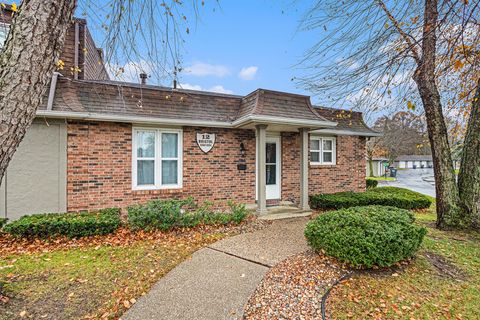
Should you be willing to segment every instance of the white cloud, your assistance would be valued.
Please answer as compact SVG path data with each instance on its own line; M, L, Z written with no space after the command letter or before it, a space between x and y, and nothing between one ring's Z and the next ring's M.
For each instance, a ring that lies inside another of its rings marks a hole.
M251 67L246 67L242 68L238 75L239 77L240 78L244 80L253 80L256 75L258 68L257 66L249 66Z
M180 85L179 83L179 88L184 89L200 91L204 91L220 93L227 94L232 94L233 92L232 90L226 89L221 85L216 85L212 87L208 88L205 88L201 87L203 86L186 83L181 83Z
M234 92L231 90L226 89L221 85L217 85L212 87L207 91L217 92L218 93L231 94Z
M107 64L106 67L108 73L113 80L129 82L136 83L140 83L139 73L147 73L150 77L153 73L153 67L152 63L144 60L134 62L136 61L129 62L123 65L113 64Z
M201 91L203 90L201 86L199 85L194 85L187 83L181 83L183 84L179 84L179 86L181 89L194 90Z
M186 68L182 71L190 75L202 77L207 76L223 77L228 75L231 73L229 68L223 65L216 65L205 63L199 62L197 62Z

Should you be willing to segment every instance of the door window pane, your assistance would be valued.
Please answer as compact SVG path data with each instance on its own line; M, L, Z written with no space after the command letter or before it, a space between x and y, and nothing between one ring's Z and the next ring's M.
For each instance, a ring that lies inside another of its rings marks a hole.
M177 184L178 180L178 161L176 160L163 160L162 163L162 185Z
M137 134L137 157L141 158L150 157L154 157L155 155L155 132L147 131L138 131Z
M266 163L276 164L276 143L266 143Z
M177 158L178 154L178 134L174 133L162 133L162 158Z
M137 163L137 184L140 185L153 185L154 183L154 160L138 160Z
M266 167L266 185L275 185L276 183L276 165L272 164L267 164Z
M328 151L334 150L333 149L333 147L332 140L323 140L323 150Z

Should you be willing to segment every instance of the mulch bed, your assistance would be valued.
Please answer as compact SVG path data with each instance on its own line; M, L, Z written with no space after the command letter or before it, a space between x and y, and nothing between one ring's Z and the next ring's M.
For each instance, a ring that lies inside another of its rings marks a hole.
M348 270L331 259L323 255L315 253L311 251L307 251L291 257L278 264L270 269L254 293L250 298L244 310L244 319L321 319L321 302L323 295L327 292L328 288L344 275L348 273Z
M121 227L115 232L111 234L100 236L94 236L77 239L72 239L65 237L60 237L52 239L18 239L4 233L0 233L0 256L19 254L42 252L50 252L56 250L67 250L73 248L108 245L117 246L128 246L137 241L154 240L186 240L208 234L220 234L231 235L258 230L263 228L272 222L257 219L252 215L243 222L237 225L232 224L224 225L204 225L193 228L189 228L175 229L168 232L154 231L148 232L140 230L138 231L133 231L126 227Z

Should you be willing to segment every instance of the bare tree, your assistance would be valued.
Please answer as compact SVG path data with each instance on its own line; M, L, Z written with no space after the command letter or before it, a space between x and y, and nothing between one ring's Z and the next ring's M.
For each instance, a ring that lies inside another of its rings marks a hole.
M305 30L320 30L320 40L306 55L303 64L312 71L310 75L299 80L299 84L327 99L331 103L354 103L385 112L389 108L406 108L414 110L416 105L421 103L425 112L436 177L437 211L437 224L439 228L461 227L471 225L471 219L475 214L473 205L460 207L460 197L453 167L447 127L445 121L445 113L452 110L458 114L470 114L458 111L472 100L475 86L479 74L480 58L478 49L480 42L480 26L477 20L480 12L479 1L453 1L419 0L410 1L348 0L344 1L318 1L306 15L302 25ZM468 79L468 85L462 87L462 92L446 90L450 83L458 83ZM469 124L467 136L479 137L480 130ZM476 185L480 183L468 180L472 193L479 189ZM477 152L474 146L464 148L470 152ZM469 119L479 116L472 112Z
M385 116L378 118L374 125L374 129L383 133L381 137L376 138L376 154L382 154L387 157L390 163L395 162L398 156L404 154L419 154L419 151L423 149L426 142L426 134L424 130L425 125L422 117L409 112L399 111L391 117ZM420 152L420 153L425 154L424 152Z
M33 120L50 81L64 43L65 35L70 24L77 4L77 0L23 0L18 8L12 5L13 17L5 44L0 55L0 182L3 177L10 160ZM111 0L101 5L91 0L81 0L81 14L91 18L105 31L106 59L112 70L121 74L124 69L121 65L129 62L137 70L143 71L145 64L142 59L148 59L147 65L152 73L156 72L159 78L167 76L175 79L180 63L180 48L182 40L182 33L188 33L189 29L185 25L187 18L186 13L181 13L183 9L196 15L198 2L193 0L187 4L174 0L165 1L149 0L132 1L128 0Z

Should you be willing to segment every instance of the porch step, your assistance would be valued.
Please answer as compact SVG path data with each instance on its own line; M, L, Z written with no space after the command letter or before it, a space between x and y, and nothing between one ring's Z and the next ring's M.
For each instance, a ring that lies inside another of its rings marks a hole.
M267 214L259 216L258 219L265 220L270 220L287 219L301 217L308 217L313 213L309 210L305 211L295 207L289 206L275 206L273 207L267 207Z

